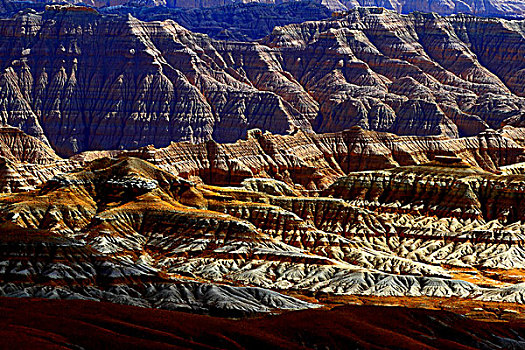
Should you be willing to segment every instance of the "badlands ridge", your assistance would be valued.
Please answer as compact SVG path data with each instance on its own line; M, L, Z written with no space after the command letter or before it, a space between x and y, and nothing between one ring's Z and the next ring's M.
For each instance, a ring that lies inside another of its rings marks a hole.
M239 316L282 310L330 308L342 304L407 305L411 308L444 308L476 318L495 320L522 320L525 300L525 89L525 29L523 21L415 13L407 16L377 8L355 9L337 18L278 27L258 42L222 41L191 32L172 21L142 22L131 16L111 17L83 7L50 6L43 12L27 10L0 22L0 245L0 296L58 299L80 299L225 316ZM484 339L508 345L507 333L502 329L498 338L488 334ZM455 316L437 312L453 325L460 323ZM322 316L327 310L305 310ZM398 314L406 318L418 311Z

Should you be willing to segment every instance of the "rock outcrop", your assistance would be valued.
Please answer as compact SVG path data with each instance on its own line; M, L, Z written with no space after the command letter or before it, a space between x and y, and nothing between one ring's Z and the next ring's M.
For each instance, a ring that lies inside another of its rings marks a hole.
M513 223L525 221L525 208L522 203L525 187L525 177L518 175L494 175L473 169L460 159L449 157L440 157L424 166L410 167L400 167L395 169L380 171L357 172L336 181L323 195L335 195L346 200L359 202L364 207L377 211L416 213L420 215L443 217L459 217L463 219L492 221L497 220L502 223Z
M172 21L142 22L132 17L104 16L91 8L52 5L41 14L30 10L0 21L0 227L0 296L92 299L149 307L231 315L319 307L319 297L371 296L375 298L458 298L479 302L525 303L524 203L525 97L523 81L525 42L524 22L477 18L465 15L442 17L417 13L407 16L377 8L353 10L341 18L279 27L260 42L227 42L190 32Z
M335 9L343 6L349 9L359 6L376 6L381 7L401 13L408 13L416 11L423 12L434 12L443 15L447 15L463 13L481 16L525 18L525 4L519 0L470 0L466 1L456 0L439 1L425 0L330 0L329 4Z
M55 175L73 170L81 164L72 160L65 160L57 156L53 150L47 145L35 137L29 136L17 128L9 127L0 127L0 192L12 192L30 190L52 178Z
M28 11L0 21L0 123L17 127L49 144L62 156L96 149L133 149L149 145L164 147L175 141L201 142L213 139L218 142L232 142L245 137L249 129L257 128L279 134L293 133L297 130L324 132L337 132L354 126L403 135L473 136L489 129L522 125L525 106L522 74L525 64L522 58L525 48L523 22L479 18L461 15L446 18L418 13L407 16L377 8L352 10L344 18L327 21L316 21L279 27L259 43L215 41L204 35L192 33L173 22L142 22L130 16L126 18L100 15L90 8L59 6L49 6L44 13Z
M441 136L437 137L399 136L387 133L368 131L355 127L343 132L323 134L312 134L299 131L292 135L275 135L257 130L249 131L247 139L230 144L219 144L212 141L199 144L185 142L173 143L167 147L159 149L150 146L131 151L121 151L117 150L84 152L67 159L60 158L46 145L37 139L11 127L0 128L2 162L0 186L1 192L15 192L33 189L56 175L82 167L86 163L100 158L130 156L143 159L169 172L198 183L206 183L212 185L241 185L245 180L253 178L266 178L283 181L294 190L310 193L326 188L337 179L353 171L391 168L400 166L424 164L440 156L460 158L475 168L495 173L521 174L525 172L524 129L507 126L498 131L486 131L476 136L453 139ZM259 180L251 185L253 189L264 190L266 185Z
M49 164L61 160L50 147L38 139L26 134L19 129L7 126L8 127L0 127L0 156L14 162L23 162L35 164Z

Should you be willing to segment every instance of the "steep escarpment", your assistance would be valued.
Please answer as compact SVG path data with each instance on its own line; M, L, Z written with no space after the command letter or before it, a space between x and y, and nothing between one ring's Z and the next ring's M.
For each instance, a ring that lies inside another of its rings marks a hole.
M356 231L344 226L339 229L350 234L358 245L371 244L377 249L394 252L397 256L444 267L456 278L484 284L491 283L486 278L509 282L513 279L495 277L507 270L515 269L518 278L523 268L524 254L521 245L523 238L523 199L525 188L524 175L496 175L473 169L458 159L451 157L438 157L435 161L423 166L400 167L396 169L353 173L336 182L322 194L346 199L348 204L374 212L379 223L369 224L370 230ZM516 292L521 286L517 284L480 298L490 300L506 300L503 290ZM509 299L515 301L521 299L515 295Z
M462 15L447 18L419 13L407 16L379 9L355 9L341 18L279 27L259 43L218 41L189 31L172 21L142 22L132 17L108 17L85 7L51 6L42 13L27 11L0 22L0 119L1 170L0 223L0 296L83 298L149 307L235 315L283 309L314 308L325 299L350 297L447 299L525 303L525 274L524 227L525 179L519 164L524 162L524 100L521 81L524 44L523 22L478 18ZM509 61L507 65L495 64L497 55Z
M471 22L472 17L458 16L445 19L432 15L414 14L408 17L398 15L379 9L356 9L340 20L314 24L292 25L277 29L264 42L285 52L284 67L294 75L320 103L321 118L317 119L316 130L325 131L359 125L369 129L391 131L400 134L420 134L473 135L488 127L499 128L502 122L512 115L522 115L523 107L504 107L495 95L511 93L521 95L521 87L506 86L504 74L489 70L480 62L489 61L489 51L484 52L471 45L466 38L478 35L479 39L485 41L483 33L474 34L472 23L505 27L499 20L476 19ZM509 38L518 49L523 42L523 28L517 23L517 38ZM320 46L332 49L324 52L324 59L320 62L313 53ZM522 104L522 98L510 99ZM484 116L479 113L480 109L487 111ZM462 25L461 32L453 27ZM518 64L522 67L522 60L517 58ZM516 75L521 69L515 70L511 69ZM494 37L486 36L489 42ZM484 60L474 59L477 55ZM496 108L485 109L488 105Z
M0 192L14 192L22 190L30 190L60 173L71 171L81 164L71 160L64 160L57 156L53 150L47 145L35 137L29 136L19 129L6 126L8 127L0 127Z
M364 206L380 210L410 212L414 211L421 214L451 217L457 216L473 219L481 219L489 221L496 219L504 223L513 223L525 220L524 214L523 199L525 187L525 178L521 175L515 175L497 176L472 169L459 159L444 157L438 157L438 159L424 167L402 167L390 170L355 173L336 181L324 195L336 194L342 198L353 201L360 201Z
M60 154L69 154L88 149L107 149L134 148L152 143L158 146L166 145L175 140L199 141L214 138L218 140L238 139L250 127L267 127L284 134L293 127L305 127L305 117L279 96L270 92L257 90L242 74L226 72L224 60L206 37L193 34L171 21L144 23L132 18L103 17L90 12L58 7L49 10L42 15L30 14L17 17L4 23L3 44L7 51L2 59L4 71L2 78L4 95L2 106L7 124L20 126L28 133L47 140ZM32 24L21 41L16 38L20 21ZM252 44L240 45L257 55L265 49ZM13 62L13 55L20 57Z
M46 164L55 162L61 160L50 147L34 137L27 135L19 129L7 126L8 127L0 127L0 156L14 162L24 162L36 164Z
M66 160L58 160L54 162L45 164L24 163L14 162L4 158L0 158L0 192L5 193L31 190L52 178L53 177L58 174L71 171L77 168L81 165L78 162Z
M142 22L132 17L109 17L84 8L51 6L43 13L28 12L0 21L1 42L0 107L2 123L18 127L27 133L49 143L60 155L71 155L82 151L101 149L133 149L144 146L165 147L173 141L201 142L213 139L218 142L232 142L245 137L249 129L257 128L279 134L292 133L296 130L327 132L341 131L357 125L365 129L390 132L401 135L473 136L490 128L497 129L505 125L522 125L524 105L520 72L525 68L522 58L525 42L522 22L477 18L463 15L447 18L432 15L414 14L406 16L379 9L355 9L340 19L310 22L279 27L260 43L227 42L213 40L206 36L192 33L173 22ZM493 57L504 57L509 64L497 65Z
M37 139L29 136L17 129L6 127L0 130L3 147L1 192L14 192L33 189L56 175L82 167L87 162L100 158L130 156L139 158L155 164L165 170L189 180L214 185L238 185L253 177L281 180L297 190L317 190L324 189L340 177L353 171L391 168L399 166L423 164L441 156L458 157L474 167L496 173L521 173L525 159L523 128L507 127L501 130L483 132L476 136L453 139L441 136L437 137L399 136L387 133L369 131L355 127L343 132L323 134L306 133L299 131L291 135L276 135L258 130L249 131L247 139L228 144L220 144L213 141L195 144L187 142L172 143L169 147L157 149L150 146L131 151L117 150L83 152L68 159L59 158L49 147Z

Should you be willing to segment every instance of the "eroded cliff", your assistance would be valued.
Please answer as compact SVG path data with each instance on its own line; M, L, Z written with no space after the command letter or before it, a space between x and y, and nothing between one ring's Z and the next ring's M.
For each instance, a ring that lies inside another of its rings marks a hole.
M241 313L266 311L275 308L306 308L315 305L276 293L285 292L300 295L368 295L384 297L458 297L475 300L523 303L525 290L522 285L525 254L522 249L525 175L496 175L474 168L454 158L442 157L426 165L402 167L393 170L353 173L339 180L321 194L329 197L303 197L287 184L272 179L248 179L238 187L195 185L138 158L98 158L80 170L57 176L33 192L0 195L0 221L5 254L0 277L2 294L10 296L45 296L89 298L146 306L181 309L185 307L199 311L228 310Z
M165 147L172 141L205 141L232 142L245 137L248 129L257 128L279 134L292 133L297 130L324 132L335 132L357 125L364 129L390 132L400 135L440 135L454 138L475 135L490 128L498 129L505 125L522 125L524 106L523 78L525 43L523 22L479 18L462 15L447 18L424 14L401 15L381 9L355 9L343 18L278 27L260 43L235 43L212 40L206 36L192 33L173 22L142 22L132 18L103 16L85 8L53 6L43 13L28 11L0 21L0 87L0 114L2 123L18 127L27 133L49 143L61 156L96 149L133 149L151 144L157 147Z

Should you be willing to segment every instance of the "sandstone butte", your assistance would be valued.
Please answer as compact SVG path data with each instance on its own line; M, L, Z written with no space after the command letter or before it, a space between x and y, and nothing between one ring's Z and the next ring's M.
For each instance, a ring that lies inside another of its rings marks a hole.
M411 348L455 346L521 348L525 305L525 147L523 72L523 22L465 16L405 15L378 9L356 9L343 18L285 26L257 43L231 43L188 32L173 22L141 22L130 17L112 19L81 8L51 7L43 15L30 11L0 22L1 106L0 151L0 296L57 299L53 302L1 299L16 306L7 330L0 332L9 342L52 339L57 344L98 344L117 327L125 340L132 342L138 328L146 340L175 342L172 331L152 335L151 331L182 326L171 318L159 323L152 320L169 310L234 317L299 310L279 316L237 321L189 315L181 345L188 339L203 346L209 341L193 334L193 324L207 324L228 333L224 341L250 347L251 341L277 346L345 341L365 347L404 345ZM57 320L53 307L69 307L83 315L95 313L95 300L110 316L96 337L70 339L64 318ZM333 328L327 337L315 338L316 328L304 325L314 318ZM113 56L104 51L107 40L121 51ZM34 324L25 316L30 304L35 306ZM269 329L268 337L257 338L256 327ZM13 329L28 329L20 339L13 337ZM442 328L427 336L437 317ZM120 321L125 314L135 314L124 327ZM393 321L412 322L408 328L398 328ZM364 329L350 336L345 326ZM343 304L391 306L358 307ZM150 308L136 314L136 306ZM386 319L374 316L379 309ZM108 54L108 64L99 57Z

